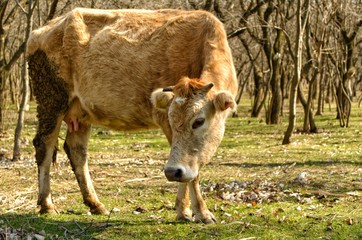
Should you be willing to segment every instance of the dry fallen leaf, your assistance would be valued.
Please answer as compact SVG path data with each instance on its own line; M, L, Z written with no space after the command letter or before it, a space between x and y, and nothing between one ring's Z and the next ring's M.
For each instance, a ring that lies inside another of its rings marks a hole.
M120 212L120 209L118 208L114 208L113 207L112 212Z
M224 215L228 217L231 217L232 215L232 214L225 212Z
M349 225L353 225L353 219L350 217L349 217L345 219L345 222Z
M360 196L360 193L356 191L352 192L347 192L346 194L350 196L356 196L356 197Z
M34 238L37 240L44 240L45 238L45 237L39 234L34 234Z

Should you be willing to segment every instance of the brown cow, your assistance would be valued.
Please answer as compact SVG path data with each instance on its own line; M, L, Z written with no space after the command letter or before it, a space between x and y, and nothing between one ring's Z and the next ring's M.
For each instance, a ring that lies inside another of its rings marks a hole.
M196 221L211 223L215 221L213 214L208 210L199 190L199 168L209 161L223 137L225 120L230 110L235 108L234 98L237 87L235 72L230 51L223 26L212 14L202 11L161 10L154 11L142 10L109 10L75 9L66 15L56 18L40 29L33 31L28 42L29 69L38 105L37 109L39 122L37 133L33 141L36 151L39 191L38 203L41 207L40 213L52 213L57 212L51 197L49 172L51 163L56 157L58 135L63 120L67 123L68 129L64 147L80 187L85 203L93 214L104 214L108 212L99 200L92 185L87 162L87 145L90 134L91 125L105 126L117 130L134 130L161 127L171 145L171 153L164 170L168 180L180 182L176 201L177 219L191 220L193 212Z

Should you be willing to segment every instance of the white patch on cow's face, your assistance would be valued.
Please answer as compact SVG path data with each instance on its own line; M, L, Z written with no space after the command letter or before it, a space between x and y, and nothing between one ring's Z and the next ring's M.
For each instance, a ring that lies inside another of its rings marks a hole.
M169 107L169 121L172 131L172 140L170 156L165 168L165 173L167 178L172 181L188 182L196 178L199 173L199 168L210 160L220 143L223 137L226 114L216 110L212 100L205 96L196 95L189 99L185 99L184 104L179 104L176 97Z

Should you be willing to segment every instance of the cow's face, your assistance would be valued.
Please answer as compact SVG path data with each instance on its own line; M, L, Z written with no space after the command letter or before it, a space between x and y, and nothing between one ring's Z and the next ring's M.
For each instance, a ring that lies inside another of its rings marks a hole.
M153 93L152 100L155 107L163 107L168 114L169 124L172 130L172 139L170 157L164 169L167 179L171 181L187 182L192 180L198 176L200 167L210 160L223 138L225 121L230 109L234 109L236 105L232 95L227 91L218 92L212 91L213 83L207 84L194 79L184 78L175 87L163 89L166 92L156 91Z

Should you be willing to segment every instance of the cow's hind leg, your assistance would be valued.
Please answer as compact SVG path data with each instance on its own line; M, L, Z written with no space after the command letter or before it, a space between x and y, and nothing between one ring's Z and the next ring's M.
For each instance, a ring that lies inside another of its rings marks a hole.
M188 184L186 183L179 183L178 191L176 201L175 206L177 213L176 221L177 220L182 221L192 221L192 212L190 208L189 189Z
M38 203L41 207L40 212L41 214L46 213L56 213L58 212L52 200L50 186L50 168L52 161L55 161L57 148L57 139L62 121L63 115L57 118L50 115L40 115L39 118L39 128L37 133L33 141L34 146L36 151L36 160L38 167L38 186L39 188Z
M65 152L66 152L70 160L73 171L75 174L81 191L83 196L84 204L90 207L90 212L93 214L107 214L108 212L104 205L99 201L96 193L92 184L91 178L89 173L87 157L87 147L91 129L90 125L79 123L79 129L76 131L68 131L64 145Z
M199 174L193 181L189 182L190 195L191 199L191 205L193 213L195 216L195 221L199 222L200 221L207 224L214 223L216 222L216 219L213 214L209 211L205 202L202 196L201 191L199 185Z
M55 63L51 62L43 51L38 50L28 58L29 74L32 81L34 93L38 103L37 109L38 125L38 130L33 142L36 152L35 156L38 167L38 183L39 187L38 204L41 206L40 213L53 213L57 211L51 199L50 186L50 177L49 173L52 160L55 160L58 135L64 114L68 106L68 86L58 74L58 69Z

